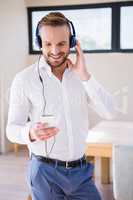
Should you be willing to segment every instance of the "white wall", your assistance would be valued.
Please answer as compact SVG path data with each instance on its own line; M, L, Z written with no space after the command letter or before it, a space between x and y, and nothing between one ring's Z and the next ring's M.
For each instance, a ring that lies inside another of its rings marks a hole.
M26 58L28 50L27 47L27 23L26 10L24 0L3 0L5 1L0 1L0 25L1 29L0 34L0 46L1 44L0 53L0 69L1 77L0 102L0 127L1 143L0 147L2 152L5 152L10 146L5 136L5 128L7 117L7 97L8 89L12 79L16 73L17 72L26 66Z
M27 66L36 60L36 56L28 55L27 25L26 6L36 6L55 5L59 5L72 4L89 3L109 2L113 2L113 0L103 1L105 0L72 0L66 0L65 2L61 0L56 0L52 1L46 0L25 0L24 4L24 0L5 0L0 2L0 25L1 29L0 34L0 42L1 46L0 51L0 104L0 142L3 152L9 149L10 146L5 137L5 126L7 118L7 102L6 98L8 89L11 82L15 74L23 68ZM128 102L128 107L125 103L125 107L127 108L127 113L121 117L121 119L128 120L133 120L133 116L132 103L133 99L132 82L133 66L132 68L133 54L129 54L109 53L105 54L101 53L99 54L85 54L87 65L89 70L94 74L98 81L100 81L109 91L113 92L121 89L123 95L125 95L125 88L128 87L128 96L127 94ZM92 115L92 121L95 123L99 119Z

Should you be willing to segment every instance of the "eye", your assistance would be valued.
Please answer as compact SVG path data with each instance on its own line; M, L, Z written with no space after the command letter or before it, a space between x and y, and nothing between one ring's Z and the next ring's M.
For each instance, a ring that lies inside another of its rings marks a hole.
M62 47L66 45L66 42L61 42L57 45L61 47Z
M50 47L51 45L51 43L45 43L46 48L47 47Z

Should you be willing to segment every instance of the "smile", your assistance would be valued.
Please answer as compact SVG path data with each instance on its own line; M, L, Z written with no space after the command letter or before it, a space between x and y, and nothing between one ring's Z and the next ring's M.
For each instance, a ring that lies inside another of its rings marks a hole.
M63 56L61 55L59 56L49 56L53 59L59 59Z

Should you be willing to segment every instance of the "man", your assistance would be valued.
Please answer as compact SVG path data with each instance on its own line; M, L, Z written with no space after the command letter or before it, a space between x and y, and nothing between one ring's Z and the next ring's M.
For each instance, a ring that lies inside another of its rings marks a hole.
M88 107L89 103L103 118L112 119L114 112L114 103L113 99L94 78L87 70L84 56L78 41L74 44L72 44L75 34L71 22L62 14L58 12L52 12L42 18L37 27L37 40L42 51L42 57L37 63L17 74L12 84L7 129L7 136L10 141L23 144L27 144L30 151L30 157L28 178L32 196L32 200L51 200L55 199L60 200L64 199L77 200L101 200L100 196L92 180L93 168L91 164L86 162L84 157L85 145L85 141L89 128L89 118ZM76 52L76 60L75 64L68 58L70 51L70 47L75 46ZM55 121L55 125L51 125L45 121L47 115L52 115ZM44 122L40 121L42 116L44 116ZM26 122L29 117L30 121Z

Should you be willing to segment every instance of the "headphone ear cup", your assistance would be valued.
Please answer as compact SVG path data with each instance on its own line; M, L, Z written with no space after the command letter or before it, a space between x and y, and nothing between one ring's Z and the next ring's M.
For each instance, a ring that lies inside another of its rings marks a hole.
M76 46L76 37L72 35L70 38L70 48L72 48Z
M36 43L40 49L41 47L42 49L42 42L41 38L39 34L39 22L36 29Z
M38 34L36 37L37 44L39 48L42 48L42 43L41 38Z

